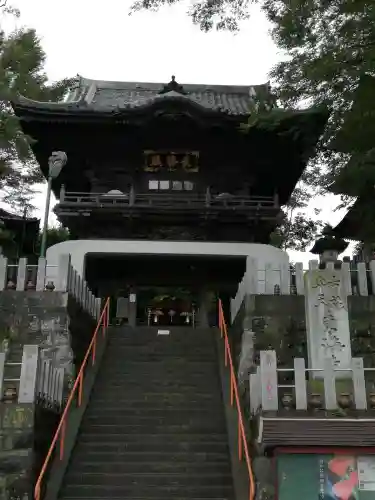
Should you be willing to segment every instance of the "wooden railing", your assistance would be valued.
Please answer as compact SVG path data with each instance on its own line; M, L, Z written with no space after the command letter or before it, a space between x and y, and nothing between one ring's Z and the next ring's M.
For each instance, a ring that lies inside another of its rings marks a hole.
M221 337L224 341L224 357L225 367L229 366L230 382L230 402L231 406L235 405L237 411L238 423L238 458L240 462L244 456L249 480L249 500L254 500L255 494L255 485L250 456L249 454L245 429L242 414L238 388L231 351L228 335L227 326L224 316L222 303L219 299L219 309L218 313L219 317L219 326L221 334Z
M104 337L108 328L109 321L110 299L108 298L105 303L92 338L72 389L70 393L61 418L55 434L36 483L34 493L34 500L40 500L43 481L52 458L55 449L59 442L59 459L64 460L65 442L67 423L74 398L77 397L77 404L79 408L82 404L83 390L83 386L85 371L90 358L93 365L95 364L98 339L100 330L101 330Z
M235 208L250 209L279 208L278 200L274 197L256 196L252 197L226 195L210 196L209 197L202 194L190 194L182 193L178 195L166 193L128 193L118 194L67 192L60 197L60 202L61 208L76 207L86 208L123 207L133 206L136 207L145 207L150 206L163 208L164 207L170 207L191 209L209 207L217 209Z

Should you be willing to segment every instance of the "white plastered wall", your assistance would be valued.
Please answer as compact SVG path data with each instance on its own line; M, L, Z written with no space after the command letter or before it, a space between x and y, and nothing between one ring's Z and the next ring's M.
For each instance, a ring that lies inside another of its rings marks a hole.
M84 275L85 256L90 253L142 255L178 255L185 256L192 255L197 256L201 255L224 256L241 256L256 259L259 268L263 269L267 263L274 263L276 268L280 265L289 263L288 253L269 245L251 243L203 242L169 241L125 240L72 240L53 245L47 249L47 280L55 281L57 273L57 267L60 255L71 254L72 267L82 276Z

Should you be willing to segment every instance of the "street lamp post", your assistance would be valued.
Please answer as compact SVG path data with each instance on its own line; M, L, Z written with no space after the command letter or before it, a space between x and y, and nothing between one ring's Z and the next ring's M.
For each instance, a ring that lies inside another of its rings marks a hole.
M65 152L59 151L54 151L48 160L49 169L48 174L48 183L45 210L41 244L40 253L40 257L45 257L46 250L48 223L50 204L51 193L52 187L52 180L58 177L62 169L67 161L67 156Z

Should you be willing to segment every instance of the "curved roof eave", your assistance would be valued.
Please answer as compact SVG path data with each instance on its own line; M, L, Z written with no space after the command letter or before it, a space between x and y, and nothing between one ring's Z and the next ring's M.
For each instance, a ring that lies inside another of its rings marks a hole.
M141 100L127 104L123 106L110 107L106 106L101 107L91 108L85 100L81 98L79 100L66 102L40 102L21 96L16 100L11 103L14 110L40 114L63 113L64 115L71 114L76 116L82 114L117 116L130 114L134 114L158 107L162 104L175 104L184 105L189 108L207 115L228 117L247 118L250 114L244 114L233 113L218 106L206 106L194 101L188 96L174 92L158 95L145 100Z
M12 105L21 107L40 108L46 108L57 109L69 106L69 105L76 106L84 101L81 96L79 99L71 100L67 102L61 101L57 102L49 101L37 101L26 97L22 95L18 95L17 98L12 101Z

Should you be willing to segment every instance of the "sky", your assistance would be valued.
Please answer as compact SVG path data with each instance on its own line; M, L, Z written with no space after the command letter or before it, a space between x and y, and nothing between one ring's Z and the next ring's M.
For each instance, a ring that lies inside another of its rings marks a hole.
M9 0L13 6L19 8L21 15L16 22L9 17L3 25L7 31L20 26L34 27L47 55L46 68L49 79L56 80L77 75L95 79L121 81L168 82L173 74L179 83L193 83L247 85L260 84L268 81L268 71L282 57L269 34L270 26L261 11L255 5L251 11L251 18L242 23L240 32L236 34L221 32L202 33L192 23L186 12L189 5L185 2L173 7L165 7L156 12L141 12L128 16L132 0L108 0L98 3L86 0ZM339 200L331 195L314 201L311 206L322 208L322 218L334 226L342 217L344 212L334 212ZM45 188L41 187L35 200L36 216L43 218L45 193ZM306 252L291 252L290 256L292 261L305 263L316 257ZM56 223L56 218L51 213L50 224Z

